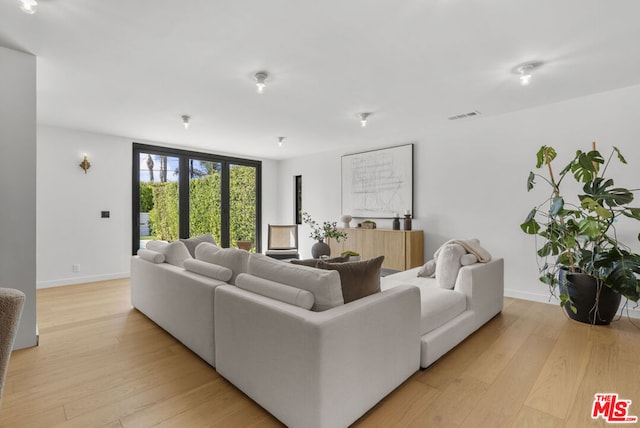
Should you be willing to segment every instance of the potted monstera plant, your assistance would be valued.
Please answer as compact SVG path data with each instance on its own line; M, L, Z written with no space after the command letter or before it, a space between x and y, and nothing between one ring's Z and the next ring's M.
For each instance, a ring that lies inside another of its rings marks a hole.
M587 152L578 150L573 158L561 169L555 168L553 162L558 154L553 147L542 146L537 153L536 168L543 171L529 173L527 187L529 192L539 183L549 187L543 201L532 209L520 227L525 233L537 236L537 256L539 260L540 281L549 286L551 294L559 297L560 303L573 320L594 324L609 324L617 312L622 295L637 304L640 297L640 256L622 242L616 228L623 220L633 222L640 221L640 208L631 207L636 189L615 187L614 179L605 177L611 162L628 164L617 147L613 147L608 157L604 158L593 143L592 150Z

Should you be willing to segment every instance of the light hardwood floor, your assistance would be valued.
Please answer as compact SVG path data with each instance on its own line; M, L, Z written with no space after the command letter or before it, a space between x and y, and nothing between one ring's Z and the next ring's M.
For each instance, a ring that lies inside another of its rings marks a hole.
M130 305L128 279L37 290L40 346L13 352L0 411L0 427L211 427L261 427L280 426L279 422L221 377L214 370ZM590 414L595 392L613 392L631 401L630 414L640 416L640 330L624 318L607 327L593 327L569 321L557 306L506 298L503 312L428 369L417 372L356 423L357 427L577 427L608 426L603 420L592 420Z

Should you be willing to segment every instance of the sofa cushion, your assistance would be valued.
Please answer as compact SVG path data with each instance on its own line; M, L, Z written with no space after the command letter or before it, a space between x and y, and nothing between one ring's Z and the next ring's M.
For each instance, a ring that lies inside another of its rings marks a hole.
M184 268L189 271L215 279L226 282L230 280L233 274L232 270L228 268L215 264L206 262L201 260L193 259L188 259L184 261Z
M232 275L228 282L229 283L235 285L236 277L241 273L247 272L247 264L250 253L244 250L232 248L220 248L213 244L207 242L199 244L196 248L196 259L228 268L232 271Z
M164 263L166 257L162 253L155 251L147 249L138 249L137 254L141 258L152 263L159 264Z
M316 269L301 265L297 265L275 259L259 254L251 254L249 258L247 273L266 279L309 291L313 294L314 298L313 311L321 311L344 304L340 282L340 277L337 271L332 271Z
M337 256L332 258L322 259L300 259L302 260L294 259L290 260L290 263L308 266L311 267L316 267L317 263L321 260L328 263L344 263L349 261L350 255L344 256Z
M420 334L423 335L443 325L466 310L466 298L464 294L456 291L441 288L432 284L419 285L421 300L421 311Z
M164 248L170 243L168 241L156 240L145 241L145 249L154 251L162 253Z
M380 255L379 257L363 261L340 263L328 263L322 260L318 262L317 267L322 269L339 271L342 292L345 304L363 297L380 292L380 269L385 257Z
M466 266L478 263L478 258L475 254L467 253L468 254L464 254L460 259L460 262L462 266Z
M313 294L309 291L276 282L248 274L240 274L236 279L236 286L245 290L300 307L307 310L311 309L314 303L314 299Z
M162 241L148 241L144 247L148 250L156 251L163 254L165 258L165 262L172 265L180 267L184 267L184 260L192 258L184 244L179 241L170 242Z
M210 243L216 245L215 239L210 232L206 234L186 239L180 239L180 241L184 243L188 250L191 256L195 258L195 250L197 246L201 243L205 242Z
M466 254L466 250L460 244L448 244L440 248L435 268L435 277L440 288L453 289L455 284L459 269L462 266L460 261L462 256Z

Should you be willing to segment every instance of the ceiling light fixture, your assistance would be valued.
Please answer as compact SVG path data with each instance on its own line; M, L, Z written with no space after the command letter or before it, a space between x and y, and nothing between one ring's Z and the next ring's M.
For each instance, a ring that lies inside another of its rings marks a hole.
M286 138L281 136L282 137L277 137L278 143L278 147L282 147L283 145L283 140Z
M368 117L372 114L370 113L361 113L359 114L361 127L366 127L368 122Z
M183 115L181 116L183 123L183 125L185 129L188 129L190 124L190 116L188 115Z
M266 85L265 81L268 76L267 72L262 71L255 74L257 90L258 93L261 94L263 93L266 86Z
M538 61L539 62L532 62L524 63L515 67L513 70L514 73L519 75L520 83L522 86L526 86L530 84L532 76L533 71L537 69L543 65L543 63Z
M36 0L21 0L22 5L20 7L22 11L28 14L34 14L36 11L35 7L36 8L38 4Z

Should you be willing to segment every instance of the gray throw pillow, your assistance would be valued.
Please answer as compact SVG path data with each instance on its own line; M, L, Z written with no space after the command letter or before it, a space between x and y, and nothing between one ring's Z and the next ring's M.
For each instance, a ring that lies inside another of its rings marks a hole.
M180 239L180 241L184 243L192 257L195 258L195 250L197 246L201 243L206 242L216 245L215 239L210 232L206 234L186 239Z

